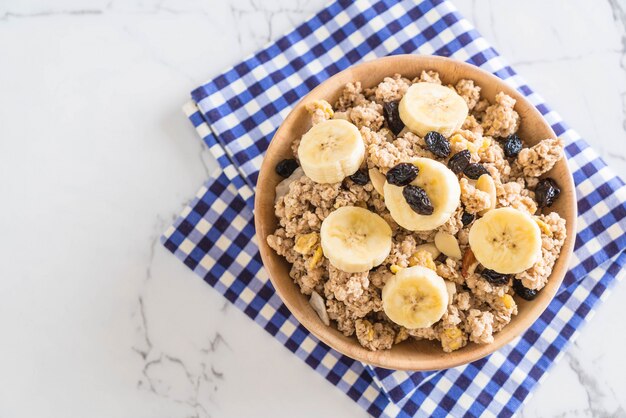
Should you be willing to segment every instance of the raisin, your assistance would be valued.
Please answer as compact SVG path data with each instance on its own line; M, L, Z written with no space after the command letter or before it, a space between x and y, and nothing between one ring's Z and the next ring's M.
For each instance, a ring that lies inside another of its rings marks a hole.
M357 170L353 175L349 176L351 180L355 183L359 185L364 185L368 183L369 181L369 175L367 171L365 170Z
M432 153L441 158L445 158L449 156L450 152L450 143L443 135L438 132L434 131L430 131L424 137L427 147Z
M471 157L470 151L466 150L462 150L452 156L448 162L448 167L456 174L462 173L469 164Z
M475 214L472 214L464 211L462 215L461 219L463 226L466 226L470 224L474 221L475 217Z
M484 278L490 283L494 285L506 285L509 281L509 275L499 273L493 270L488 269L484 268L480 274Z
M537 201L539 208L548 207L552 205L555 200L559 197L561 191L556 182L551 178L546 178L539 181L535 189L535 197Z
M413 164L409 163L399 163L388 171L386 175L387 182L394 185L399 186L405 186L412 182L417 176L419 172L418 167Z
M299 166L298 162L294 159L284 159L277 164L275 168L276 173L281 176L285 178L289 177Z
M522 148L522 142L520 138L515 134L513 134L508 136L505 140L504 145L504 153L506 157L511 158L517 157Z
M399 114L399 101L391 101L383 104L383 111L384 117L388 127L396 136L404 129L405 125L402 121Z
M431 215L434 209L430 200L428 196L425 191L421 188L413 185L409 185L403 188L403 195L409 206L417 213L423 215Z
M440 263L445 264L447 260L447 256L445 254L441 253L436 257L435 261L436 261Z
M527 288L523 286L521 280L514 279L512 287L516 294L525 300L530 301L536 298L538 291L536 290Z
M471 163L467 165L467 166L463 171L463 172L467 177L471 179L476 180L481 176L484 174L489 174L489 173L485 167L481 164L475 163Z

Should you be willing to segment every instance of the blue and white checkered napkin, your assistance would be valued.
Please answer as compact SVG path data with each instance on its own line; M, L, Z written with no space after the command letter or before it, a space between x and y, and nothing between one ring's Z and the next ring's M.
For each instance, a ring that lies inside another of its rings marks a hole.
M626 245L626 188L591 148L552 111L544 103L447 1L363 1L336 1L287 35L192 92L193 101L184 109L201 137L218 160L223 170L217 178L209 180L162 238L164 245L199 275L294 353L374 416L513 415L593 310L599 300L604 298L611 283L620 278L626 257L620 250ZM472 63L494 73L525 94L551 124L555 132L566 141L566 152L577 188L579 218L575 252L569 271L557 296L540 318L523 336L486 358L468 365L438 372L414 373L373 368L341 355L320 342L298 323L276 295L262 266L255 235L252 210L254 189L264 152L277 128L297 101L325 79L357 62L400 52L449 56Z

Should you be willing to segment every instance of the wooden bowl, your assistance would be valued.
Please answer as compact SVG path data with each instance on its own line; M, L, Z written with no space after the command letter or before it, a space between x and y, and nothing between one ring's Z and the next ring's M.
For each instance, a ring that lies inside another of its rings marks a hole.
M417 341L410 339L388 350L373 352L361 347L355 336L346 337L333 326L325 326L308 303L308 297L302 294L289 275L290 266L284 258L276 254L266 243L267 236L275 231L277 222L274 212L275 187L282 179L274 171L276 164L283 159L293 157L290 147L293 140L306 132L311 127L310 118L303 104L316 99L324 99L332 104L336 101L346 83L360 81L365 89L381 82L384 77L399 73L408 78L417 77L423 69L438 71L444 84L454 84L460 79L472 79L482 88L481 95L492 103L498 92L502 91L517 100L515 107L521 118L519 134L527 143L534 144L543 139L556 137L554 132L538 111L517 91L495 76L472 65L442 57L411 55L397 55L378 59L351 67L337 74L316 87L295 106L276 133L267 151L257 183L255 203L255 225L262 259L277 292L294 316L311 332L322 341L339 352L362 362L389 369L424 371L445 369L469 363L488 355L508 343L528 329L544 311L556 293L566 273L575 238L577 209L573 179L565 160L559 161L549 174L561 186L561 195L550 209L559 213L567 222L567 238L547 284L534 301L528 302L516 296L519 312L505 328L494 335L495 342L484 345L470 343L462 349L449 353L444 353L438 341Z

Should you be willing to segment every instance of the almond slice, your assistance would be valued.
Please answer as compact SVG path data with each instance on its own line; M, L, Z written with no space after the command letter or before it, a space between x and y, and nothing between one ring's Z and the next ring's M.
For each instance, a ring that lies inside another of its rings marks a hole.
M311 296L309 302L312 307L318 315L321 321L327 326L331 325L330 324L328 313L327 313L324 300L316 291L312 291Z
M449 299L448 300L448 305L452 305L454 296L456 293L456 284L453 282L445 280L446 290L447 290Z
M454 236L448 233L439 231L435 236L434 241L436 248L447 256L459 260L463 257L457 240Z

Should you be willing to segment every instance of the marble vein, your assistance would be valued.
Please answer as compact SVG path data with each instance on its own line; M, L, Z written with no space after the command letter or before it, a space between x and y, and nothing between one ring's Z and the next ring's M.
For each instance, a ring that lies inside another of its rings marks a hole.
M613 158L619 159L620 160L626 162L626 156L619 154L608 151L607 155Z
M147 264L141 290L138 295L136 311L133 315L133 317L139 316L139 322L136 331L139 341L133 345L132 350L139 354L145 362L148 356L152 351L153 345L151 340L149 331L143 292L145 282L152 280L152 268L155 257L156 246L159 244L159 239L160 235L159 230L164 227L167 222L158 215L155 224L155 230L158 231L154 233L150 243ZM172 217L176 216L173 213Z
M231 347L219 330L214 330L204 346L198 348L199 360L197 364L186 357L188 353L184 357L167 351L154 342L152 335L151 320L146 305L146 285L152 281L153 274L152 270L160 233L173 219L168 220L158 217L154 227L155 233L151 242L143 283L138 295L135 317L139 317L136 332L136 341L132 348L141 358L143 362L141 376L136 385L137 389L146 391L157 397L171 401L187 408L188 412L187 416L195 418L211 418L211 411L218 405L214 395L219 389L219 382L226 380L225 373L214 364L212 357L223 348L232 351Z
M621 417L626 416L626 411L622 405L618 403L616 409L612 411L607 410L607 404L616 403L617 401L614 393L610 388L606 388L606 383L599 380L597 376L590 371L588 366L584 365L579 357L581 353L580 348L575 341L573 345L565 354L569 366L576 375L587 396L588 410L582 411L584 415L590 415L594 418L602 418ZM567 416L568 412L562 416Z
M78 9L76 10L40 11L30 13L6 12L0 17L0 21L5 21L11 18L19 19L34 18L48 17L65 16L78 16L99 15L103 13L103 10L93 9Z
M195 367L190 366L183 358L164 352L154 347L148 334L148 322L143 312L145 328L144 333L147 349L141 349L136 347L132 348L140 354L145 362L141 372L142 377L137 383L138 389L147 391L158 397L166 399L189 407L192 412L191 416L199 418L212 416L209 412L213 406L217 406L214 395L219 389L218 382L225 380L225 373L219 370L210 360L212 353L216 353L222 346L230 350L230 346L217 330L206 346L199 349L202 355L200 363ZM143 299L140 299L140 305L143 310Z
M145 379L138 383L138 388L145 388L152 393L157 396L172 400L173 402L185 405L191 408L193 412L191 416L197 418L211 416L208 411L207 406L201 402L205 397L200 392L204 383L213 381L204 371L201 375L195 376L190 372L185 364L181 359L167 355L162 355L158 358L147 362L142 372ZM179 391L179 393L171 393L174 391L169 381L172 377L172 373L176 374L177 371L183 373L183 379L191 390L187 389ZM165 372L165 377L161 374ZM207 399L211 400L211 396Z
M229 9L236 27L245 28L252 21L262 22L263 24L254 25L248 28L249 34L241 30L237 31L237 38L240 49L250 49L244 42L244 37L254 39L256 49L275 39L279 34L276 29L278 19L287 19L292 27L304 20L308 14L313 13L316 9L308 9L305 2L301 0L289 3L281 4L281 2L258 2L254 0L248 0L246 1L234 1L229 4Z
M138 296L138 310L141 323L137 330L140 337L140 341L134 345L133 344L132 350L139 354L144 361L147 359L148 355L152 350L152 343L150 339L149 335L144 303L142 294Z
M133 26L123 25L122 28L129 36L129 38L139 44L152 60L164 67L169 69L173 73L182 77L191 84L196 80L184 69L179 66L174 64L165 57L161 56L159 52L153 47L139 38L133 31Z
M26 13L10 11L5 11L0 18L0 21L12 18L21 19L47 17L70 16L78 16L101 15L116 12L121 14L138 15L153 15L163 13L174 15L203 15L209 18L208 14L201 4L197 7L188 9L176 8L164 4L166 1L159 1L155 2L149 7L141 7L135 10L128 10L122 9L126 4L111 0L102 7L89 9L48 9L36 10ZM173 4L178 4L174 1Z

